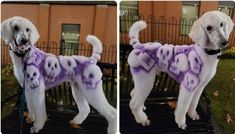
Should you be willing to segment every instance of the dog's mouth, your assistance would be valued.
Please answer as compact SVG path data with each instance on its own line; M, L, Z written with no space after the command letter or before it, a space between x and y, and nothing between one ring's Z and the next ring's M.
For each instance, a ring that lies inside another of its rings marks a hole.
M28 42L24 44L22 44L16 43L18 42L14 39L16 51L19 53L24 53L30 48L30 44L29 46Z

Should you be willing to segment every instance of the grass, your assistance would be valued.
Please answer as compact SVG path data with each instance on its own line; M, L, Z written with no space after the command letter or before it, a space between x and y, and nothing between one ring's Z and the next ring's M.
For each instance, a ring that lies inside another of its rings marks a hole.
M215 125L219 128L215 127L215 128L218 133L235 133L235 60L233 59L222 59L224 60L220 60L217 68L217 72L215 76L210 82L207 86L205 90L208 94L211 100L212 104L212 116L214 119ZM229 114L232 120L234 120L230 123L227 123L226 115Z
M1 75L1 97L2 99L6 98L6 97L11 95L16 92L19 84L18 83L16 79L13 75L13 74L9 76ZM15 99L11 100L7 103L5 105L2 109L1 114L1 118L3 118L12 111L14 106L15 106L16 101L16 97Z

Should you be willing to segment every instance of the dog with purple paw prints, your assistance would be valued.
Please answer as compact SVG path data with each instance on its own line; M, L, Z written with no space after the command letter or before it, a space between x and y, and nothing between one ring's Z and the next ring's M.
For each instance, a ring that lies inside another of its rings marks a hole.
M79 113L69 122L75 124L82 124L90 112L89 104L94 107L97 111L107 119L108 123L108 134L116 134L116 109L109 104L103 92L102 83L102 73L100 69L96 64L101 57L102 49L102 44L98 38L92 35L88 35L86 39L93 47L93 51L91 57L77 56L56 56L52 54L46 53L40 50L34 46L39 37L39 33L33 23L27 19L20 17L12 17L2 22L1 27L1 37L10 46L10 56L12 60L14 68L14 73L21 86L23 86L25 81L25 92L27 108L29 113L27 121L33 122L33 127L31 127L31 133L38 133L43 127L47 119L45 100L45 90L54 87L66 81L70 82L73 96L79 110ZM26 63L26 69L24 72L24 66Z
M187 113L192 120L197 120L200 118L196 110L199 100L204 88L215 75L218 62L218 58L221 54L221 49L225 48L228 44L228 39L234 25L230 17L223 13L218 11L211 11L206 13L193 23L191 32L189 33L189 37L194 41L193 45L175 45L161 44L156 42L142 43L139 42L139 32L147 27L146 21L139 21L133 24L129 31L130 43L134 49L129 55L128 60L133 78L134 84L134 88L131 92L130 108L135 118L136 122L146 126L150 125L150 121L144 111L146 108L144 104L153 87L155 79L155 76L161 72L166 72L173 78L180 83L180 88L177 105L175 112L175 121L180 129L186 129L186 115Z

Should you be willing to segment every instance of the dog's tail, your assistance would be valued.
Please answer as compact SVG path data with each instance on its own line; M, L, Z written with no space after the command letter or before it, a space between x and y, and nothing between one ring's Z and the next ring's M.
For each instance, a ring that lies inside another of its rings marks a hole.
M93 49L92 54L93 55L89 58L96 63L98 59L99 61L101 58L102 48L102 44L101 42L96 36L92 35L88 35L86 38L87 42L92 45Z
M147 27L147 25L145 21L138 21L134 23L131 27L129 31L130 45L132 45L134 48L137 47L138 44L140 44L139 39L139 32Z

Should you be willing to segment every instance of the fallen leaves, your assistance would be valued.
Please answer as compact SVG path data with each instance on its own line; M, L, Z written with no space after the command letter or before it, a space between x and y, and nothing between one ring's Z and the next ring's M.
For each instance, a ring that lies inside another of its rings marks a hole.
M168 101L168 104L171 109L175 109L177 104L177 101Z
M233 122L232 117L231 119L230 113L229 115L227 112L226 117L225 119L227 124L229 124Z
M219 93L217 90L214 92L213 91L213 95L216 97L218 97Z
M28 117L29 113L28 112L24 112L23 115L24 117Z
M234 81L235 81L235 78L231 79Z
M73 128L82 128L78 125L80 124L76 124L72 123L70 126Z

